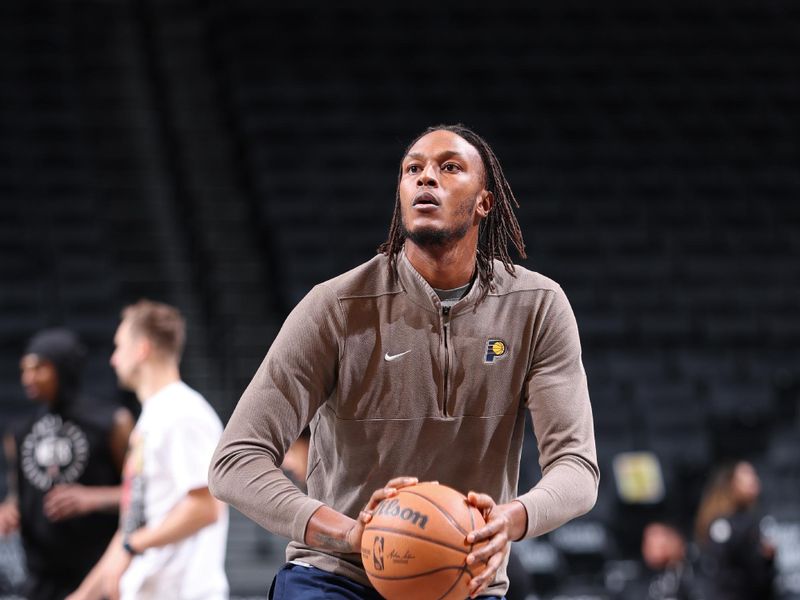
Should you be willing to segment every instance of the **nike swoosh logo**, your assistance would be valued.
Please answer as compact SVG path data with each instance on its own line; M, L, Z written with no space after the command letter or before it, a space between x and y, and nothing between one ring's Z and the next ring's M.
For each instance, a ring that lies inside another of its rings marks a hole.
M408 350L404 352L399 354L393 355L391 355L388 353L385 354L384 359L388 362L394 361L395 360L409 353L412 350Z

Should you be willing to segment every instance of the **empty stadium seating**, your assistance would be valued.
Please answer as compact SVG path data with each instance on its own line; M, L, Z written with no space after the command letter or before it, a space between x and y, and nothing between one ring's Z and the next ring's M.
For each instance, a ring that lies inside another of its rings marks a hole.
M780 538L788 549L799 518L798 456L800 385L800 177L798 173L800 12L792 3L588 2L520 3L503 7L430 5L423 10L378 3L267 3L259 1L127 0L118 2L3 4L0 8L0 400L3 422L27 410L17 386L17 360L26 338L41 326L60 322L75 327L90 344L92 393L114 394L113 376L106 365L118 309L143 294L178 303L188 314L191 326L184 375L228 415L288 310L316 283L367 260L387 234L399 161L406 143L430 123L464 121L492 142L521 206L518 212L530 257L521 264L552 277L564 286L578 319L592 398L603 481L598 507L574 527L526 549L530 577L561 598L600 597L609 577L628 578L627 555L612 537L619 526L609 462L621 450L653 450L663 462L670 493L690 495L676 510L692 513L701 476L720 459L736 454L753 456L764 480L764 509L787 526ZM262 565L280 563L280 545L237 516L230 545L234 592L256 595L265 580ZM800 597L800 562L782 564L785 597ZM598 543L588 550L569 545L584 534Z

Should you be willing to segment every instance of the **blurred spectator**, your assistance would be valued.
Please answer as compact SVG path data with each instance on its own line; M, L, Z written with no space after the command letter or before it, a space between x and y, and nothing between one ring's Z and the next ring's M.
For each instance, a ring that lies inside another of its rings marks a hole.
M676 527L666 522L651 522L643 530L641 551L644 562L651 574L647 586L646 593L639 597L649 600L699 600L700 594L691 563L687 555L687 546L684 537Z
M695 534L702 554L701 566L707 579L709 600L767 600L773 597L774 563L775 549L762 538L755 509L760 493L760 480L753 465L745 460L721 467L713 474L702 497L698 511Z
M0 534L5 536L19 529L29 572L24 593L29 600L61 599L79 583L102 553L115 531L121 490L120 474L133 422L132 416L126 409L92 401L81 394L80 387L86 351L74 333L65 329L48 329L38 333L30 341L20 363L22 385L28 398L39 404L34 416L4 437L4 448L9 467L9 494L0 507Z
M70 599L177 600L193 599L222 600L228 597L228 584L224 569L228 524L228 508L210 495L207 485L207 475L211 456L222 432L222 424L213 409L202 396L181 381L179 367L185 336L185 322L178 310L168 305L143 300L124 309L121 322L114 339L115 349L110 361L121 385L134 391L142 404L142 411L131 438L129 455L125 464L125 486L122 501L121 525L103 556Z

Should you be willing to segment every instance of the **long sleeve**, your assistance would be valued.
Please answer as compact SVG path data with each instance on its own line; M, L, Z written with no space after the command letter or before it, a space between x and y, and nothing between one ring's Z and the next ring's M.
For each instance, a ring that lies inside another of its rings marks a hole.
M342 311L335 296L323 284L314 288L297 306L288 317L257 372L241 398L226 427L212 459L209 474L209 486L213 495L230 504L269 531L297 541L303 540L308 519L323 504L303 494L279 469L286 451L335 389L343 326Z
M518 499L527 507L528 527L525 538L541 535L590 510L596 501L599 476L594 439L592 414L586 378L581 359L581 349L577 326L572 310L563 291L559 288L553 292L550 304L544 307L534 349L534 355L527 382L527 405L531 413L538 445L543 476L537 485Z

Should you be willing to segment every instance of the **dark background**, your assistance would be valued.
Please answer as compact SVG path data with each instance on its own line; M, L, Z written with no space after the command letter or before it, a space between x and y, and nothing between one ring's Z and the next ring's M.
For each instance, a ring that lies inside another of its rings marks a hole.
M596 542L588 551L548 538L529 548L532 571L555 555L560 568L533 575L542 589L613 595L614 580L629 574L643 515L618 503L609 461L621 450L653 450L662 461L670 514L688 524L708 469L727 456L753 459L764 481L763 508L776 519L782 555L781 589L800 591L800 525L798 399L800 395L800 126L800 5L794 2L589 2L419 4L169 0L48 1L0 3L0 416L5 421L28 411L18 381L18 359L28 337L40 327L62 323L76 329L91 348L88 388L102 398L118 394L107 362L120 307L143 296L177 304L191 324L183 375L227 418L287 313L312 285L366 261L387 235L401 153L408 141L430 124L464 122L492 143L518 199L529 258L521 264L555 278L565 289L578 318L594 409L603 479L598 507L572 529ZM228 558L233 592L263 594L269 568L281 559L275 542L236 516ZM535 479L535 455L524 478Z

